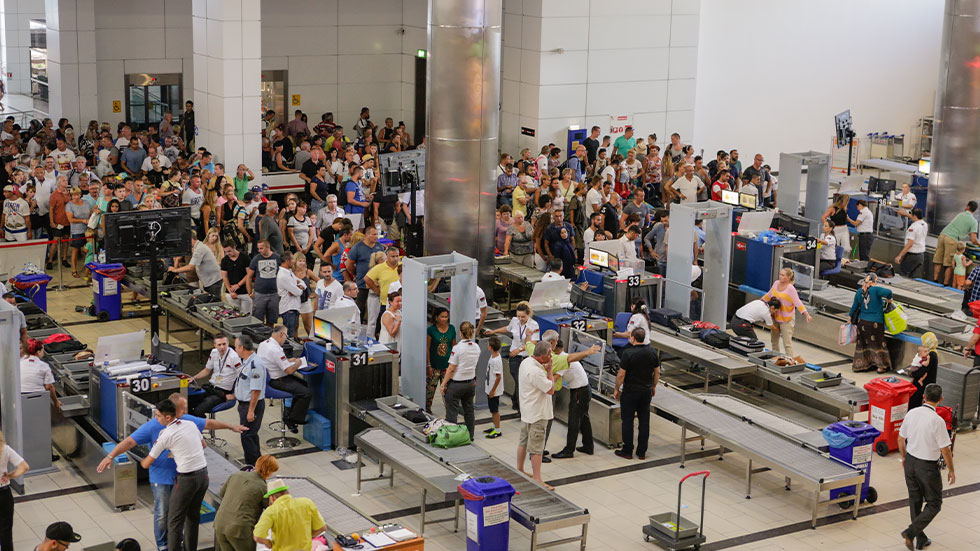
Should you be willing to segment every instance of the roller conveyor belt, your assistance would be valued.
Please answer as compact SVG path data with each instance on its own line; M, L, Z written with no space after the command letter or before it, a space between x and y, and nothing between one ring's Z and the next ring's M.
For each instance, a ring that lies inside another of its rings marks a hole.
M429 485L431 490L450 494L456 491L457 483L453 480L457 473L447 466L433 460L415 447L379 428L365 430L356 436L355 440L359 449L363 447L368 455L381 455L384 462L398 466L400 470Z
M475 446L462 446L455 448L443 449L425 445L421 451L445 463L451 463L476 460L485 458L490 456L486 452ZM417 440L421 444L427 444L427 438L420 432L409 430L402 424L395 420L393 416L380 409L365 411L365 415L374 421L368 423L377 426L381 426L402 435L406 438Z
M658 414L682 426L681 446L682 466L684 462L688 428L730 450L749 457L747 472L747 498L751 491L751 475L769 469L785 476L788 490L791 478L802 479L813 491L812 527L816 527L817 509L821 503L840 503L847 501L847 497L820 501L820 493L825 490L852 486L863 483L864 472L816 450L739 419L704 403L695 397L666 386L659 386L654 397L652 406ZM856 519L859 505L853 503L850 507ZM753 469L753 460L766 465L761 469Z
M764 410L746 402L730 396L714 394L698 394L697 397L710 405L720 409L731 415L749 420L753 423L771 430L794 437L813 432L814 430Z
M321 486L306 478L300 478L280 477L289 487L290 494L296 497L304 497L310 499L314 503L325 520L328 531L334 535L343 534L349 534L363 531L367 528L375 526L377 522L354 508Z
M239 471L236 465L231 462L225 457L216 451L211 447L205 447L204 452L207 461L208 475L208 491L215 496L218 496L221 488L231 475Z
M719 352L698 341L674 335L662 326L651 324L652 333L649 345L659 351L679 357L705 368L724 373L726 377L729 393L733 377L744 374L753 373L757 371L758 366L743 357L737 357ZM707 389L708 380L704 382Z

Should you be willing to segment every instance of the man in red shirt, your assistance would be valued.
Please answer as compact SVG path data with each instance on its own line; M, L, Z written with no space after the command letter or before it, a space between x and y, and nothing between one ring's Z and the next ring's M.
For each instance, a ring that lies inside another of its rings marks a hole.
M726 170L720 170L717 180L713 184L711 190L711 199L718 202L722 202L722 191L730 191L731 189L729 183L730 173Z

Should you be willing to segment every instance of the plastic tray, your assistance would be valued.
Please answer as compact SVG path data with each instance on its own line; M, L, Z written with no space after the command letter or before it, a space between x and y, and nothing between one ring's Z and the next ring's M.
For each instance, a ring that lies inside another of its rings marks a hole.
M839 373L823 370L818 372L810 372L803 374L800 378L801 383L814 388L825 388L840 385L844 378Z
M239 318L225 319L220 322L225 329L234 330L239 330L245 327L259 325L263 322L252 316L246 316Z
M89 403L86 397L82 395L75 395L71 396L67 396L59 399L62 405L61 412L66 417L72 417L86 415L89 410Z
M678 518L676 512L670 512L649 516L650 526L654 527L660 532L670 537L680 540L697 535L698 531L698 524L688 520L681 516L679 522L680 529L677 531Z
M967 325L959 321L943 318L938 318L938 317L929 320L928 324L929 328L948 334L953 334L963 332L967 327Z
M683 326L678 329L678 333L683 336L696 339L700 337L700 331L692 326Z

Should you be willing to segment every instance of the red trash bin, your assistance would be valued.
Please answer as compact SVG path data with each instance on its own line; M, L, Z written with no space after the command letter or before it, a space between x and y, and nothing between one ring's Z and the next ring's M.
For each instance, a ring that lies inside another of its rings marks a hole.
M897 442L899 430L907 412L909 399L916 389L911 382L892 376L875 378L863 386L869 393L869 424L881 432L880 436L875 440L874 449L880 456L887 456L890 451L897 449Z

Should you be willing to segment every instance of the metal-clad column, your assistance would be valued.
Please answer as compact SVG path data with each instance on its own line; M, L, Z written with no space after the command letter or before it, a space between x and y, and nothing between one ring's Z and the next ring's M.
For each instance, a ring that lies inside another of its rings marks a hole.
M980 41L980 0L947 0L942 36L941 59L935 114L934 139L927 197L927 219L933 232L937 232L964 209L967 202L977 198L976 176L980 171L980 53L976 46Z
M427 80L427 110L426 204L440 206L426 209L425 223L425 255L447 254L455 251L478 261L480 286L489 292L492 288L496 184L493 175L498 153L502 0L429 0L429 18Z

